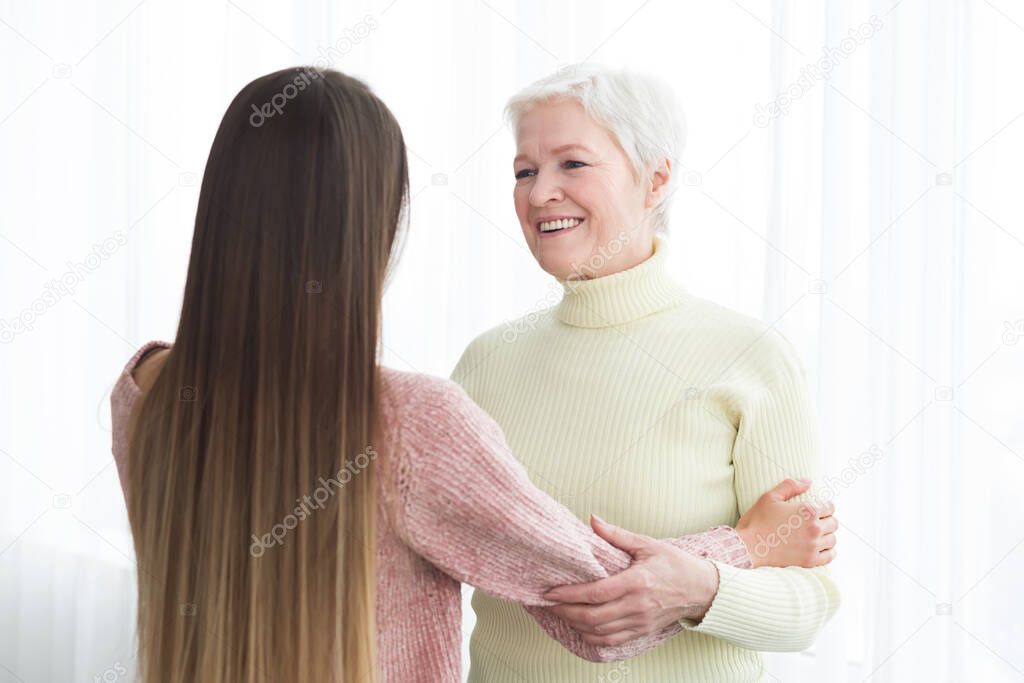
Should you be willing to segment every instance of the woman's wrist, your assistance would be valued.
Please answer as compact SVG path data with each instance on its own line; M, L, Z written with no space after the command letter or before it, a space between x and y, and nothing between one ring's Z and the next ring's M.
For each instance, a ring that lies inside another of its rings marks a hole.
M755 532L751 527L743 525L737 525L734 529L736 533L744 544L746 548L751 561L751 566L755 568L759 566L761 557L754 552L758 545L758 540Z
M700 622L710 608L718 591L719 585L719 574L714 562L707 560L702 560L699 565L700 569L691 576L692 585L688 595L687 603L683 605L684 614L682 618L694 622Z

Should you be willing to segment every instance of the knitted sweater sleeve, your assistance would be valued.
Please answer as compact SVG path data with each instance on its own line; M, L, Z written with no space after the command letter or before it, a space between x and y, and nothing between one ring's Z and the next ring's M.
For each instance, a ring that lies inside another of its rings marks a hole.
M724 639L745 648L766 651L797 651L805 649L813 643L821 629L839 607L839 591L827 568L765 567L743 571L714 560L720 576L719 590L700 624L681 622L685 628ZM747 511L762 493L781 479L807 477L817 481L819 465L820 441L813 401L802 370L798 369L787 377L775 382L738 404L739 423L733 449L734 485L740 513Z
M604 541L570 511L531 483L524 468L513 456L498 425L455 384L433 379L427 388L409 392L399 421L398 492L391 522L398 536L413 550L453 578L472 585L496 597L522 603L543 629L571 652L590 661L612 661L630 658L654 647L683 630L679 624L670 625L659 632L616 647L599 647L586 644L575 630L544 607L554 604L541 596L555 586L593 581L618 573L630 565L629 555ZM735 532L727 528L672 541L676 545L711 557L736 558ZM750 561L745 552L737 562Z

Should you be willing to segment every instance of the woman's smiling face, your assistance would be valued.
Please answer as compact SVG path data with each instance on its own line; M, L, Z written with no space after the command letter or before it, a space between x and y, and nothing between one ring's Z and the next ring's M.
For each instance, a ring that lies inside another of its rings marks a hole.
M650 180L636 178L631 162L610 132L591 118L576 100L559 100L535 105L520 117L517 128L517 155L514 161L516 183L514 191L515 209L528 246L543 270L561 279L595 278L630 268L651 256L654 232L649 214L655 198Z

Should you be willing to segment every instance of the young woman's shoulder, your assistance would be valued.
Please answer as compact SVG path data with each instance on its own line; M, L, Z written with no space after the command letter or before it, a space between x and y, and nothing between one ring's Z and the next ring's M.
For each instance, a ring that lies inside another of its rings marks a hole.
M469 432L481 433L492 436L495 431L500 432L496 424L480 407L475 404L462 387L450 380L425 374L382 368L382 398L385 418L395 427L400 427L406 439L423 440Z
M119 403L133 403L134 399L148 391L152 386L163 366L171 347L171 343L164 341L150 341L139 348L127 362L119 375L112 392L112 399L116 409Z
M139 398L151 388L164 364L171 344L163 341L151 341L139 348L124 366L111 392L110 396L112 436L112 451L122 483L124 482L124 462L126 457L128 440L128 424L131 413Z
M472 403L463 388L451 380L422 373L411 372L382 367L381 372L382 393L394 408L403 413L422 410L433 406L444 411L457 411L465 407L465 403Z
M170 352L170 347L156 347L136 364L131 374L134 381L141 391L145 393L151 388L163 367Z

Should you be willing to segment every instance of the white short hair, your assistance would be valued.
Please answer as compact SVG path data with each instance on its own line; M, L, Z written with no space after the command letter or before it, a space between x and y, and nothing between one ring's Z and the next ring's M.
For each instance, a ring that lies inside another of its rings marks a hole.
M632 163L635 176L641 178L664 158L670 160L672 169L665 199L654 209L653 224L658 232L668 231L671 199L680 176L679 159L685 145L686 123L670 88L660 81L649 76L590 64L569 65L527 86L509 100L505 109L506 120L515 132L522 116L537 104L561 100L577 100L589 115L611 133Z

